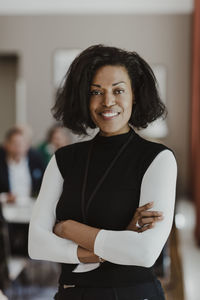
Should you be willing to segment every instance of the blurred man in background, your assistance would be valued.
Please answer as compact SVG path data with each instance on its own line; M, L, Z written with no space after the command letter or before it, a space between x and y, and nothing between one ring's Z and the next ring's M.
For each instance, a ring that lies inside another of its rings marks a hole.
M20 127L13 127L7 131L2 147L0 147L0 201L4 201L13 202L16 200L16 197L36 197L39 191L42 179L43 174L45 169L45 165L39 153L35 150L30 147L30 142L24 130Z

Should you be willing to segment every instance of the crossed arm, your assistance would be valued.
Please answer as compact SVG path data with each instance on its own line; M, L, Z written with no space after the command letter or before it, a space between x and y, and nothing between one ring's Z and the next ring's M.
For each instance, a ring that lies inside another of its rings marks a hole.
M94 254L94 245L96 237L100 230L99 228L92 227L73 220L66 220L56 224L53 231L55 234L62 238L72 240L78 244L79 244L78 251L78 256L80 261L84 263L88 263L99 262L99 257ZM137 232L143 232L153 227L155 222L163 220L162 212L150 211L146 211L153 206L153 202L144 205L138 208L131 221L125 230L129 230ZM145 226L140 229L140 228L136 226L137 221Z
M55 219L55 208L61 192L63 180L56 163L55 156L53 156L45 172L42 184L38 198L36 202L30 224L29 235L29 255L33 258L68 263L93 262L97 262L99 256L108 261L119 264L146 266L147 267L153 265L166 241L169 235L172 225L175 197L177 170L177 166L175 158L171 151L165 150L158 154L146 171L143 177L142 181L139 206L142 206L148 202L154 201L154 206L150 209L164 212L164 219L156 224L151 230L147 230L139 234L132 229L131 223L129 229L119 231L107 230L96 228L71 220L66 221L54 228Z

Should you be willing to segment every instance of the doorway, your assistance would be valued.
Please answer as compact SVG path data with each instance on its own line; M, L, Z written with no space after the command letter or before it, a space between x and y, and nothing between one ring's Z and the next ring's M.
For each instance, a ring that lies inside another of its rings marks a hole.
M16 120L16 85L18 65L18 59L17 55L14 55L0 54L0 143L2 143L4 136L5 133L8 129L9 128L15 124Z

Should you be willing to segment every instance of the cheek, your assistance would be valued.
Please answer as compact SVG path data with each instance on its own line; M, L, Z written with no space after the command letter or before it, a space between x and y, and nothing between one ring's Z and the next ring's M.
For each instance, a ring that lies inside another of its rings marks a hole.
M89 106L89 111L91 115L93 112L93 105L91 103Z
M127 100L127 97L124 98L120 100L120 105L123 109L126 114L131 114L132 110L132 107L133 103L132 98L128 98Z
M94 113L97 107L97 102L93 99L94 100L90 100L89 109L91 113Z
M89 104L89 110L90 116L94 123L95 119L95 112L96 108L93 102Z

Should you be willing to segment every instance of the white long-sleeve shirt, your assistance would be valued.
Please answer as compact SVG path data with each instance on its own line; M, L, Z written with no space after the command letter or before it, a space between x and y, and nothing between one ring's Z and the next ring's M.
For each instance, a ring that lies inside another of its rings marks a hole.
M154 201L154 205L151 210L155 210L162 211L164 215L164 220L157 222L155 227L142 233L126 230L117 231L101 229L96 237L94 245L94 253L108 261L118 264L132 265L148 267L152 266L158 257L169 235L172 225L176 192L177 166L176 160L172 152L166 149L162 151L156 156L147 169L142 179L139 203L139 207L149 202ZM61 238L55 235L52 231L56 220L55 209L62 191L63 178L60 172L54 154L45 171L40 191L32 214L29 231L29 244L28 246L30 258L36 259L47 260L62 263L70 263L79 264L74 271L79 272L88 271L98 267L99 263L82 264L77 257L77 252L78 244L70 240Z

